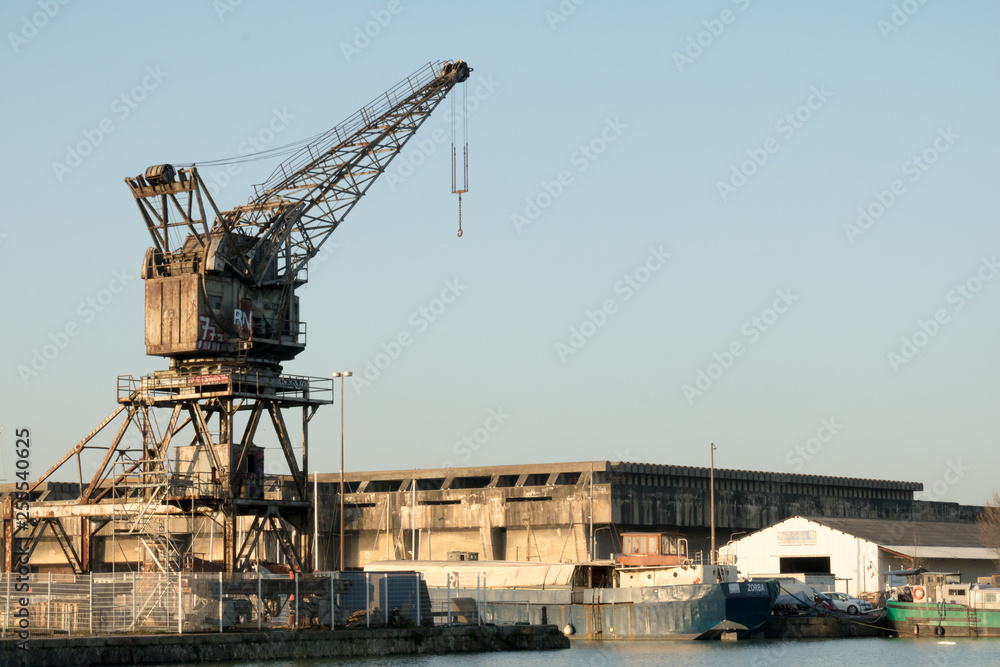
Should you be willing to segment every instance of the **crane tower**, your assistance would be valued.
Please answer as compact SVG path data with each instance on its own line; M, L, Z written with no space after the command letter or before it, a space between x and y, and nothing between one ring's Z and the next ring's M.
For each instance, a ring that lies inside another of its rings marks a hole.
M243 206L220 210L194 165L157 164L126 180L152 241L141 266L145 289L145 342L147 354L168 358L168 368L143 377L119 376L117 409L30 487L32 491L75 457L80 489L79 503L44 509L27 538L34 545L48 528L54 535L75 572L92 570L93 538L111 539L127 563L169 571L220 560L226 572L242 570L261 557L261 536L268 526L282 556L294 571L309 570L314 504L307 481L309 422L319 407L333 402L332 379L282 374L282 365L306 348L306 331L296 290L306 283L308 263L453 87L467 80L472 70L464 61L431 62L338 125L318 136L276 168ZM258 431L263 421L272 427L289 473L283 476L265 474L265 451ZM213 532L207 555L192 529L178 529L188 517L207 518ZM286 413L301 409L301 452L297 452ZM85 455L95 457L89 468L96 471L89 480L83 475ZM12 563L12 540L4 540L6 566ZM13 535L9 507L4 506L5 529ZM100 438L105 429L114 434L106 445ZM80 521L75 531L66 529L69 521Z

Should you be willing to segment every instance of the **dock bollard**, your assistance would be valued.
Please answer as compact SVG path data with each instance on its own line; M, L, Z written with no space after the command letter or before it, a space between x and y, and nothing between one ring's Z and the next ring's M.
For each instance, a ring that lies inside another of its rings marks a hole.
M547 612L547 607L542 605L541 610L541 623L544 627L544 625L548 625Z

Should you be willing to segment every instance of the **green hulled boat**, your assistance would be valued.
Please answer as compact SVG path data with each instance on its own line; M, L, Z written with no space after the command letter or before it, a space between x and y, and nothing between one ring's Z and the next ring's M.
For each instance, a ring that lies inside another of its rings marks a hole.
M986 584L952 584L939 584L934 590L926 586L909 586L899 600L889 600L886 604L886 623L901 636L954 637L1000 637L1000 589Z

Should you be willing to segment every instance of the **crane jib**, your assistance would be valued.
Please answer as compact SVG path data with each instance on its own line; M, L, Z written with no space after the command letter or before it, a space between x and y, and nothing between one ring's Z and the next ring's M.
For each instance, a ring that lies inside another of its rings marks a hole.
M138 176L126 179L153 241L142 270L147 283L146 353L184 360L211 358L231 359L252 354L273 364L291 359L305 348L305 326L300 317L296 288L306 282L306 266L363 196L452 89L469 78L472 69L462 60L429 63L336 126L322 133L281 163L245 204L220 211L194 164L176 168L169 164L154 165ZM467 134L464 130L464 183L456 184L453 144L452 191L459 195L461 236L461 194L468 191Z

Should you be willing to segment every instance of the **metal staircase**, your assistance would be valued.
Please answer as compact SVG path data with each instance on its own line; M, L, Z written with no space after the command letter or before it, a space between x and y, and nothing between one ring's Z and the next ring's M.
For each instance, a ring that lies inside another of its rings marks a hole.
M151 522L151 526L155 531L140 536L139 540L145 556L149 558L157 572L166 574L181 571L183 563L183 552L184 542L163 532L155 532L156 525L160 522Z
M114 536L138 539L139 550L137 557L140 562L152 563L153 570L164 574L180 571L183 559L183 541L171 536L169 529L169 519L157 514L157 510L167 506L170 483L169 465L167 459L153 459L145 458L140 462L128 456L122 456L114 465L120 469L113 477L112 496L113 500Z
M134 631L138 627L146 625L148 620L157 612L164 617L160 619L153 618L154 625L165 625L165 620L175 616L177 608L177 584L170 577L145 574L137 579L133 589L135 611L130 630Z

